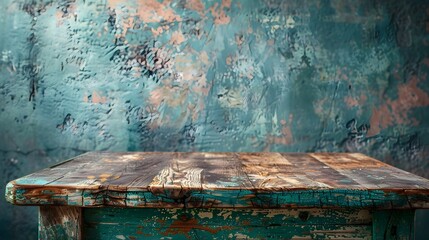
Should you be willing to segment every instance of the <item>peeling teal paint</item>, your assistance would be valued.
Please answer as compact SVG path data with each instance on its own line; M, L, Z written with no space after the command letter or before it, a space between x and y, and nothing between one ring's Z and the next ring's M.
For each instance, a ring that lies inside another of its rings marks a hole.
M98 1L4 0L0 5L0 155L2 187L12 180L81 153L94 150L127 151L294 151L302 152L333 151L354 151L361 152L421 176L429 177L429 110L429 87L428 2L424 1L282 1L278 0L238 1L170 1ZM10 207L1 200L0 233L9 238L20 233L36 234L35 211Z
M87 208L84 212L83 224L87 239L158 239L162 238L185 239L216 239L286 239L311 237L311 239L327 239L337 237L344 238L371 239L372 225L372 213L364 210L354 210L344 211L310 209L301 211L297 210L251 209L234 210L230 209L169 209L165 210L155 209Z
M429 202L429 197L421 193L404 195L402 190L393 191L345 189L325 189L313 190L309 189L303 190L259 191L243 189L213 190L177 189L163 192L151 191L146 189L131 191L124 191L101 187L96 190L76 190L46 191L35 188L23 190L17 185L12 193L7 194L9 203L20 205L63 205L83 207L101 207L116 206L120 207L169 208L285 208L344 208L387 209L400 209L419 208L423 207L425 202Z

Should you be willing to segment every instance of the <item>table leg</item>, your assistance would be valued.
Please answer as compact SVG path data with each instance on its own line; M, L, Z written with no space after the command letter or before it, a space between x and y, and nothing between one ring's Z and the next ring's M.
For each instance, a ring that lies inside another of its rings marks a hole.
M62 239L69 239L78 240L82 239L82 209L78 207L62 206L39 206L39 240Z
M415 210L385 210L381 211L377 211L373 213L373 240L382 240L399 239L403 240L414 239L414 226Z

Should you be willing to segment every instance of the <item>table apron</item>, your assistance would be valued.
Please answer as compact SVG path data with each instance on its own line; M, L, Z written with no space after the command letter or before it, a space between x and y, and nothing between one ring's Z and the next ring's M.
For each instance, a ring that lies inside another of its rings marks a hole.
M255 209L199 208L186 209L180 208L167 209L155 208L121 208L115 207L93 208L86 208L66 206L39 206L39 239L158 239L162 238L185 239L294 239L414 239L414 210L379 210L357 209L319 209L315 208L303 209Z

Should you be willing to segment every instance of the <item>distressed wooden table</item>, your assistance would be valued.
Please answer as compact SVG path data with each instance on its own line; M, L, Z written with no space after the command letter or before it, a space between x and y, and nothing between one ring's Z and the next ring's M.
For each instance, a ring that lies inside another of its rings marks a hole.
M413 239L415 209L429 208L429 181L361 154L327 153L296 154L292 153L120 153L91 152L10 182L6 189L6 198L10 203L18 205L39 205L39 239L158 239L162 238L185 239L246 239L250 238L263 239L269 238L280 239Z

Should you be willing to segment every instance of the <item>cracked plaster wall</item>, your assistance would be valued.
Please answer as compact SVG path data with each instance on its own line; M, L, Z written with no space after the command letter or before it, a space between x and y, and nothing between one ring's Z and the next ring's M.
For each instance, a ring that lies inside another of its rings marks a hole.
M297 1L266 0L242 1L194 0L190 1L122 0L97 1L93 0L1 0L0 7L0 191L11 180L65 159L91 150L130 151L344 151L361 152L424 177L429 177L429 3L425 1ZM37 231L35 209L9 206L0 198L0 235L7 239L15 235L25 239Z

